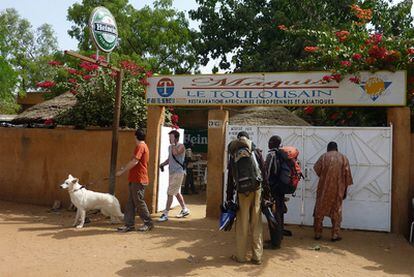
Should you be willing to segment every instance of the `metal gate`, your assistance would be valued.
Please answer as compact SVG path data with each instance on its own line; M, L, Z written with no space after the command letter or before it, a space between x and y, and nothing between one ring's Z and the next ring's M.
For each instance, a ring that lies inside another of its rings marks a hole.
M303 127L267 126L263 127L251 126L227 126L227 142L234 138L240 130L246 130L258 147L264 150L262 154L266 155L268 149L267 145L269 138L273 135L279 135L282 139L282 144L298 147L300 153L299 158L305 177L299 185L296 195L287 202L288 212L285 217L285 223L309 225L313 225L313 211L315 202L318 179L313 169L314 164L321 155L326 152L326 147L329 141L336 141L340 152L348 157L351 167L354 184L349 188L347 198L344 202L342 228L383 231L391 231L391 180L392 158L392 127ZM330 221L326 218L324 222L324 226L330 226Z

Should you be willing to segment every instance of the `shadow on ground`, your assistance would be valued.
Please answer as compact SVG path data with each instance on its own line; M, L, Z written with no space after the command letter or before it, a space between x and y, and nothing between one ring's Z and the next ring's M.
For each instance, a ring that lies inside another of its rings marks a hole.
M212 269L220 269L223 275L238 273L243 275L254 276L260 275L270 268L275 268L275 274L278 267L287 263L291 263L299 267L305 259L312 259L316 254L327 258L325 266L329 266L330 261L342 260L345 256L356 255L370 261L374 264L361 269L381 274L402 274L414 276L414 248L407 243L401 236L383 233L354 231L343 231L344 241L333 243L327 240L316 241L312 240L312 231L311 227L289 226L293 233L293 237L284 238L282 249L278 250L265 250L262 266L250 264L238 264L229 259L234 249L234 229L230 232L218 232L217 220L204 218L204 200L202 196L186 196L188 204L193 212L191 217L183 219L172 218L168 222L158 223L153 231L146 233L133 232L119 235L131 237L131 240L144 240L151 242L147 248L142 250L136 259L125 260L125 268L120 269L115 273L121 276L146 276L163 275L190 276L201 271ZM48 212L47 208L0 201L0 225L16 225L16 232L33 232L40 237L49 237L56 240L75 239L81 237L87 237L91 239L97 236L117 235L114 230L118 225L112 225L101 215L91 215L91 223L80 230L70 227L75 216L74 212L62 211L56 213ZM169 256L163 255L163 251L168 248L176 250L180 255L173 259ZM267 229L264 225L265 238L268 238ZM315 246L319 246L320 250L315 252ZM325 231L328 239L328 230Z

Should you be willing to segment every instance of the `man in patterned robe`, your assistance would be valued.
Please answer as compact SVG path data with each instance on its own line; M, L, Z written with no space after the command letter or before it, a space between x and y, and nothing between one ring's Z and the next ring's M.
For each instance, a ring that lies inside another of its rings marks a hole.
M342 202L346 197L347 189L353 182L349 162L346 156L338 152L337 144L334 142L330 142L327 147L327 153L323 154L314 165L314 169L319 178L316 202L314 212L314 223L315 239L318 240L322 237L322 223L325 216L330 217L332 222L332 241L338 241L342 239L339 235L342 218Z

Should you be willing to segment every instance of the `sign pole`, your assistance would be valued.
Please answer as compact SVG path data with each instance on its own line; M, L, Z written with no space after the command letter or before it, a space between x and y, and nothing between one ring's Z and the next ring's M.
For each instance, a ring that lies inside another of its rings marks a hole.
M114 195L115 191L115 186L116 182L115 175L117 160L118 147L119 131L118 133L120 117L121 101L122 86L123 74L123 69L119 69L121 70L117 72L116 86L115 105L114 110L114 114L112 128L112 137L111 158L110 165L109 188L109 193Z
M97 49L96 55L97 63L100 63L99 58L99 50L100 50L107 54L107 67L109 64L109 56L110 54L118 44L118 30L115 19L109 10L104 7L96 7L92 12L89 19L89 24L91 38ZM119 135L118 131L119 127L121 102L122 89L123 71L122 69L116 69L116 89L114 113L112 128L112 142L109 181L109 193L114 195L116 182L115 174L117 162L118 144Z

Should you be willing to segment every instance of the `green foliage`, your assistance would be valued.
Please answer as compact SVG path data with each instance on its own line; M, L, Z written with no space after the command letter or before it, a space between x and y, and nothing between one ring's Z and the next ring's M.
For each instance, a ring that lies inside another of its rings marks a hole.
M93 126L108 127L112 126L113 115L115 103L115 97L116 79L117 73L111 69L100 67L95 64L75 60L72 58L63 57L58 61L50 61L50 66L54 72L54 76L53 80L45 81L38 84L38 86L51 92L49 98L65 93L69 92L76 95L77 102L74 107L56 118L57 123L65 125L74 125L79 128L83 128L87 126ZM130 61L122 61L114 64L124 69L122 92L120 126L133 128L144 127L146 122L145 86L147 85L146 78L152 74L143 67L136 64ZM104 56L99 58L104 61Z
M371 9L364 9L354 4L351 8L356 19L349 28L338 30L330 27L316 30L312 29L300 29L283 27L283 29L294 37L300 36L306 38L314 44L303 48L308 53L300 63L304 70L315 69L329 70L337 75L334 80L340 81L344 74L353 74L358 75L358 71L369 70L373 71L382 70L388 70L393 71L403 69L407 69L407 65L412 62L414 55L414 39L407 36L410 25L405 25L404 29L396 28L399 32L395 35L387 24L396 23L385 16L380 28L384 30L389 30L388 34L378 33L378 28L367 28L367 24L372 20L373 14ZM405 17L411 18L409 9L400 12L406 12ZM359 82L358 76L351 78L355 82ZM405 24L405 20L401 22Z
M303 47L313 45L317 42L316 36L304 36L300 34L292 37L277 26L288 26L298 30L312 30L316 32L329 31L349 30L356 18L351 11L351 5L364 3L363 8L371 8L374 14L371 27L373 31L382 32L386 35L405 36L413 33L410 11L412 0L406 0L392 7L387 0L368 1L344 0L339 1L323 0L305 0L301 1L275 0L268 1L262 0L197 0L200 6L196 10L190 11L191 18L200 21L200 33L198 37L197 48L202 64L206 65L210 58L221 60L219 66L222 70L228 70L233 62L236 72L256 72L265 71L269 72L302 70L301 61L308 56ZM323 68L323 64L319 64L315 69Z
M326 26L339 27L350 26L352 16L348 13L350 4L356 2L349 0L336 1L320 0L306 0L300 1L278 0L267 1L263 0L198 0L199 8L190 12L191 19L200 21L200 33L197 48L201 57L201 64L206 65L210 57L214 59L220 59L220 68L225 70L230 68L232 62L235 66L235 71L239 72L276 71L290 71L299 69L298 61L305 55L303 48L306 42L304 38L298 37L292 38L276 27L280 25L295 26L302 28L309 28ZM233 55L232 59L228 61L228 55Z
M200 31L197 42L197 49L204 66L211 58L220 60L219 68L229 70L233 62L236 72L266 72L312 70L331 70L335 73L353 73L358 70L393 69L405 68L410 58L406 50L412 43L413 33L411 12L412 0L406 0L396 5L392 5L390 0L369 0L365 1L351 0L340 1L316 0L291 1L285 0L197 0L199 7L189 13L192 19L200 21ZM386 124L386 114L383 108L370 109L326 108L312 108L312 112L307 113L301 107L295 111L311 122L318 125L353 125L370 126ZM372 45L363 49L358 48L372 33L382 33L385 39L378 45L389 50L387 59L376 59L371 65L365 62ZM371 10L372 19L369 25L358 26L354 22L360 19L352 11L352 5L359 4L362 8ZM351 33L345 42L339 42L335 32L345 30ZM359 61L351 60L354 53L361 53L364 58ZM305 46L317 46L316 52L305 51ZM341 61L352 61L350 68L342 65ZM352 110L352 117L347 115ZM296 31L285 31L288 29Z
M35 89L36 83L49 77L51 73L47 65L50 56L57 51L57 41L54 33L50 25L44 24L34 31L30 23L25 19L21 18L16 9L5 9L0 12L0 90L0 112L7 113L17 112L18 106L15 101L17 94L23 95L29 90Z
M17 75L16 73L5 59L0 55L0 114L11 114L15 112L18 108L18 106L15 102L15 97L13 93L13 89L17 81Z
M68 19L74 23L71 29L68 33L79 41L79 48L82 50L89 50L93 49L91 40L89 38L88 20L93 8L100 6L104 6L109 9L116 19L119 33L120 43L116 51L121 55L128 55L131 59L141 63L147 63L153 71L163 73L187 73L197 68L196 52L192 44L195 35L189 28L188 22L185 18L184 13L172 9L172 0L160 0L154 2L154 10L147 6L139 10L137 10L130 5L127 0L83 0L82 3L76 3L68 9Z
M53 31L50 25L44 24L37 29L36 32L32 30L32 26L27 20L20 17L16 10L12 9L7 9L0 12L0 33L3 33L0 53L12 66L19 74L18 79L18 91L23 93L30 89L34 88L36 83L46 77L50 72L45 71L48 58L45 56L50 56L57 51L57 40Z

